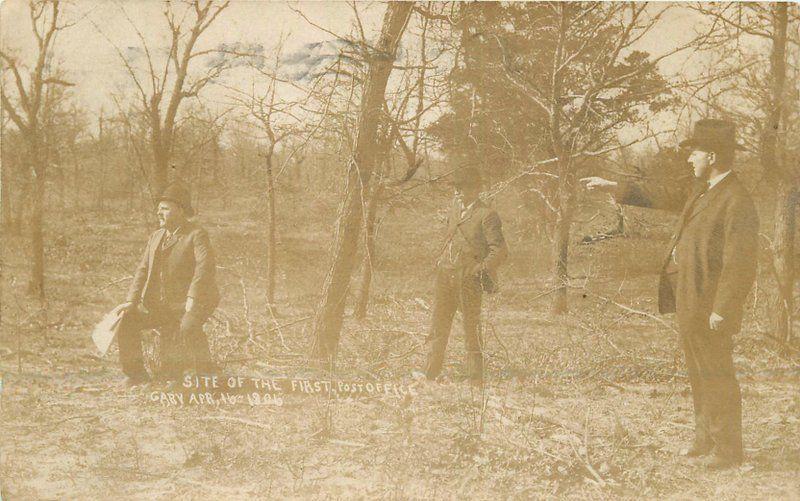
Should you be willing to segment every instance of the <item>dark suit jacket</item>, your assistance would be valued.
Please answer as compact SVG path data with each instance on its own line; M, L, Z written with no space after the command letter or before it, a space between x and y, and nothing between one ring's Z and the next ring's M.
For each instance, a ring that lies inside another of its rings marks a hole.
M187 221L175 234L168 244L169 252L165 253L161 263L166 303L171 308L182 308L188 297L194 298L194 307L210 313L219 303L219 295L215 278L215 259L206 230ZM160 292L157 287L152 287L157 280L153 275L154 259L167 231L161 228L151 235L135 273L127 298L129 302L140 302L149 309L160 304Z
M692 326L698 321L707 327L709 315L714 312L723 317L723 329L739 330L744 302L755 279L757 259L759 221L752 199L735 174L731 172L713 188L706 190L707 183L696 183L690 189L677 190L655 187L650 188L630 183L622 183L616 196L618 201L626 204L677 211L681 212L662 263L659 287L659 309L661 313L677 312L679 325ZM674 291L667 271L675 267L677 276ZM674 248L677 264L669 266Z
M502 230L502 223L496 211L479 200L462 216L460 204L454 199L448 219L448 229L447 238L452 241L452 254L455 258L454 266L468 271L480 264L495 285L497 282L497 269L507 259L508 251ZM450 251L446 242L444 254L441 258L440 263L449 261L450 256L446 255Z

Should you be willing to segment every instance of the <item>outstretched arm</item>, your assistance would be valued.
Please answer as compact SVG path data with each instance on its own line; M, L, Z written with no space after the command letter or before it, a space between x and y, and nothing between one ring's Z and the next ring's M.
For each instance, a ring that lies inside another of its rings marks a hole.
M675 186L656 185L652 183L643 184L628 182L620 182L612 181L599 177L594 176L581 179L586 189L606 192L612 194L618 203L648 208L661 209L679 213L686 202L690 191L688 183L679 181Z

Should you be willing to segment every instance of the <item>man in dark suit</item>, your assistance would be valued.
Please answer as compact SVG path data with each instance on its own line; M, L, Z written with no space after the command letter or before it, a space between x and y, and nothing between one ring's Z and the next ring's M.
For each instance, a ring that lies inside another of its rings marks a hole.
M429 338L431 345L424 376L433 381L441 372L453 318L458 309L462 313L466 350L468 376L473 383L483 383L483 358L480 320L482 291L493 292L497 286L497 269L506 259L508 253L498 213L480 200L481 180L480 173L476 168L467 166L455 171L453 182L456 194L448 219L448 229L438 262L431 330Z
M731 169L736 145L734 124L723 120L705 119L697 122L692 137L680 144L691 151L689 159L696 181L688 190L675 190L624 182L618 183L596 177L584 178L587 188L611 192L620 203L681 212L660 271L659 294L660 313L676 312L691 385L695 414L695 438L687 456L708 456L703 460L709 468L724 468L741 463L743 454L741 428L741 395L732 358L732 336L740 330L745 300L753 284L756 273L759 223L754 204L746 189Z
M125 311L117 334L121 364L129 385L141 384L149 379L143 361L140 332L146 329L159 328L162 338L162 365L167 379L178 378L182 370L189 366L202 373L213 372L214 368L203 324L219 303L219 295L215 279L215 258L206 230L188 221L193 214L189 191L180 184L172 184L165 189L159 200L157 215L161 227L150 236L135 274L124 307Z

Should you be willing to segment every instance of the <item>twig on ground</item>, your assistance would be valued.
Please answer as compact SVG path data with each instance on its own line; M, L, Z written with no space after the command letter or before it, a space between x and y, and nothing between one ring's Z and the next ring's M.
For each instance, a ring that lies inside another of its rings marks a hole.
M20 426L31 427L53 427L64 423L68 421L79 419L99 419L99 416L96 414L83 414L79 415L70 416L65 418L44 423L21 423Z
M286 351L291 351L286 344L282 331L282 326L278 322L272 304L269 302L267 302L267 307L270 314L272 320L275 325L274 329L277 333L281 344Z
M240 280L239 280L242 292L242 300L244 313L244 317L247 327L247 339L250 340L253 338L253 326L249 316L249 305L246 286L244 282L244 278L240 276Z
M96 289L92 292L89 294L96 294L108 288L118 284L127 280L131 280L134 276L130 275L113 281L100 287Z
M263 429L269 431L275 431L271 427L265 424L242 418L231 416L219 415L217 416L194 416L193 419L207 421L222 421L233 422ZM260 407L271 412L275 411L264 406Z
M383 359L373 363L369 367L370 370L373 370L385 364L390 361L395 361L403 359L408 357L412 355L417 352L420 347L424 346L424 343L425 342L413 345L410 349L402 353L395 355L389 355Z
M671 330L677 333L676 329L670 324L657 316L645 311L635 309L593 292L583 289L586 294L593 296L599 299L614 305L630 313L631 313L649 318L657 322Z
M300 323L305 322L313 318L313 316L306 316L284 324L271 328L264 332L252 335L254 338L266 335L276 330L276 329L280 329L294 325Z

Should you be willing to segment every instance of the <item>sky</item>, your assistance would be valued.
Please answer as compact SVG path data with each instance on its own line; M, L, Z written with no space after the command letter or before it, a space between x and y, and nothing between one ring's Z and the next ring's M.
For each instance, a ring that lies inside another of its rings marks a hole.
M57 43L58 56L71 81L76 83L73 94L86 106L96 111L99 106L111 106L107 95L132 84L115 46L127 57L141 53L142 42L136 32L138 28L152 52L169 46L169 32L163 16L164 4L156 0L73 0L63 8L64 18L78 23L60 33ZM279 2L248 0L234 0L201 37L198 44L200 50L216 47L222 43L261 44L268 52L285 38L284 52L288 54L299 51L307 44L327 40L333 40L333 36L312 26L291 8L300 11L312 21L336 33L348 33L353 17L351 8L345 2ZM27 0L5 0L0 8L0 38L4 48L14 50L24 57L32 57L34 47L28 15ZM379 4L366 3L359 6L365 30L373 32L379 28L383 7ZM239 77L246 86L244 75L236 75L230 78ZM183 12L178 2L176 12ZM211 96L222 90L213 91L209 88Z
M131 83L115 47L125 55L143 64L142 43L137 32L137 28L153 52L168 46L169 35L163 15L164 3L157 0L69 0L63 9L64 19L75 22L74 26L60 33L57 43L58 58L68 80L77 83L72 92L79 104L97 114L101 108L109 112L114 109L111 93L131 90ZM202 37L198 45L199 49L213 48L222 43L238 43L264 46L267 55L284 38L284 54L309 62L308 44L335 40L333 35L312 25L316 24L336 34L352 33L355 18L351 6L344 2L282 2L262 0L234 0ZM651 33L640 41L637 48L658 55L687 42L693 35L699 19L697 14L682 8L673 8L664 18L663 22ZM5 49L14 51L24 59L31 57L34 49L26 0L5 0L0 7L0 42ZM385 5L378 2L358 2L359 15L368 38L376 39ZM663 60L659 67L664 75L690 74L700 71L696 57L688 60L684 54ZM225 75L222 81L229 86L249 88L253 78L250 72L240 68ZM202 93L206 102L226 103L229 92L220 86L208 86ZM657 129L674 128L675 115L666 114L655 119L649 124ZM638 133L635 127L622 134L633 138ZM652 8L660 10L665 4L655 3ZM179 13L182 8L180 2L175 2ZM307 16L307 21L296 10ZM325 46L316 50L326 51Z

